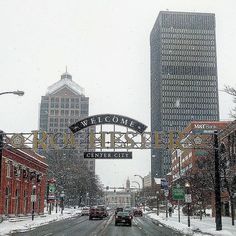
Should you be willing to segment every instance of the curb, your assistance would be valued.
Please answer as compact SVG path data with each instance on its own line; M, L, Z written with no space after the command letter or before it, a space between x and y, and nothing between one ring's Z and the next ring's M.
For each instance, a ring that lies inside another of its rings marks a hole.
M153 219L146 214L146 215L154 224L158 225L162 225L164 227L171 229L180 233L182 233L188 236L191 236L195 233L200 233L204 235L214 236L214 234L209 233L201 231L199 228L194 230L195 229L191 229L192 231L192 233L184 233L181 231L177 229L166 225L155 219Z
M194 232L192 233L185 233L173 227L171 227L162 223L159 221L155 219L150 218L152 217L147 216L154 224L163 226L164 227L168 228L175 231L187 236L193 236ZM199 233L201 232L200 230Z

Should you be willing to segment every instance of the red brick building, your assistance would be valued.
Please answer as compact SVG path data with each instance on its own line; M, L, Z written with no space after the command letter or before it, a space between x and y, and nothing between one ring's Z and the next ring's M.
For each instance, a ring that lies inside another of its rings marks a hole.
M35 214L43 214L44 210L44 201L46 186L46 175L47 165L45 162L45 157L39 155L34 152L30 149L16 149L9 146L4 148L2 152L1 176L0 193L0 216L6 216L10 217L27 215L32 213L32 208L31 195L34 194L36 195L35 208Z
M225 158L224 162L228 167L227 173L230 171L235 174L235 177L233 175L231 182L235 178L235 185L236 183L236 122L229 122L221 121L217 122L213 121L213 122L208 121L206 122L192 122L182 131L185 133L199 134L199 138L202 134L206 134L214 133L211 131L217 130L219 134L218 137L219 144L224 143L225 145L226 151L224 154L220 154L220 159ZM192 173L192 174L201 172L204 176L204 172L199 166L198 160L208 158L212 155L214 155L213 152L209 154L210 149L188 148L184 150L173 150L172 157L172 172L173 182L178 181L184 180L188 173ZM230 202L229 196L226 190L223 186L223 179L221 185L221 197L222 211L222 215L226 216L230 216ZM215 198L214 191L210 192L207 192L212 209L212 216L216 215L215 214ZM221 175L221 180L223 177Z
M198 171L199 171L198 167L196 164L197 160L203 156L206 156L206 150L202 149L187 148L183 150L173 150L172 155L172 160L171 173L173 180L174 181L180 178L180 176L184 176L186 172L195 168L197 172ZM194 121L189 124L183 131L183 133L187 133L198 134L201 136L201 134L206 134L205 136L215 130L219 130L217 131L223 130L226 126L230 124L230 122L224 121Z

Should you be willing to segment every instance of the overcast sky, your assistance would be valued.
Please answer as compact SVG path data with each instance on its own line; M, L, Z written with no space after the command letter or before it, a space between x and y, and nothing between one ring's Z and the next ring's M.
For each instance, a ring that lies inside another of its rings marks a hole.
M86 96L90 97L90 115L105 113L114 113L124 115L139 120L150 127L150 53L149 40L150 32L160 10L207 12L216 14L218 73L219 89L223 88L224 84L236 86L235 72L236 30L235 0L172 0L72 0L42 0L38 1L26 0L0 0L0 24L1 32L0 55L1 87L0 91L25 90L25 96L4 95L0 97L1 114L0 119L0 128L6 132L29 132L38 128L39 105L41 96L45 94L48 86L59 80L67 65L74 81L84 88ZM105 186L123 186L128 176L132 180L140 180L134 174L146 175L150 170L150 151L133 151L133 160L104 161L100 160L96 161L96 172L100 177ZM220 91L220 112L221 120L230 119L229 112L233 106L232 97Z

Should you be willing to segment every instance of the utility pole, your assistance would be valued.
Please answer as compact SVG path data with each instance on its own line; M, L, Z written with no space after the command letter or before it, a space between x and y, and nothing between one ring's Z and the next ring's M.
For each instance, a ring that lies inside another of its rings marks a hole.
M220 168L219 150L218 137L218 133L216 130L214 133L214 151L215 157L214 155L215 163L215 215L216 229L217 231L222 230L222 224L221 207L221 196L220 179L220 173L219 166Z
M3 147L3 136L4 134L2 130L0 130L0 191L1 189L1 180L2 166L2 161Z

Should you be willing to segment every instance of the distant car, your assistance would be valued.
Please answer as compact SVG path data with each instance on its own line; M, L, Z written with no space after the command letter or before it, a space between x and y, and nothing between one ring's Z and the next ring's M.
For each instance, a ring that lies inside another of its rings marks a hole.
M118 207L117 209L116 207L115 215L119 212L123 212L124 209L122 207Z
M89 212L90 208L88 207L83 207L81 212L81 216L88 215L89 215Z
M138 216L142 216L143 214L142 210L139 208L137 208L133 210L133 214L135 217Z
M127 207L122 211L124 212L128 212L131 217L133 218L133 209L129 207Z
M115 217L115 226L117 226L119 224L129 224L127 225L132 226L132 218L129 213L130 212L125 211L121 212L122 211L118 212L117 213Z
M89 214L89 220L93 220L91 219L96 218L103 219L105 216L106 218L106 212L105 207L101 206L92 206L94 207L90 207Z

